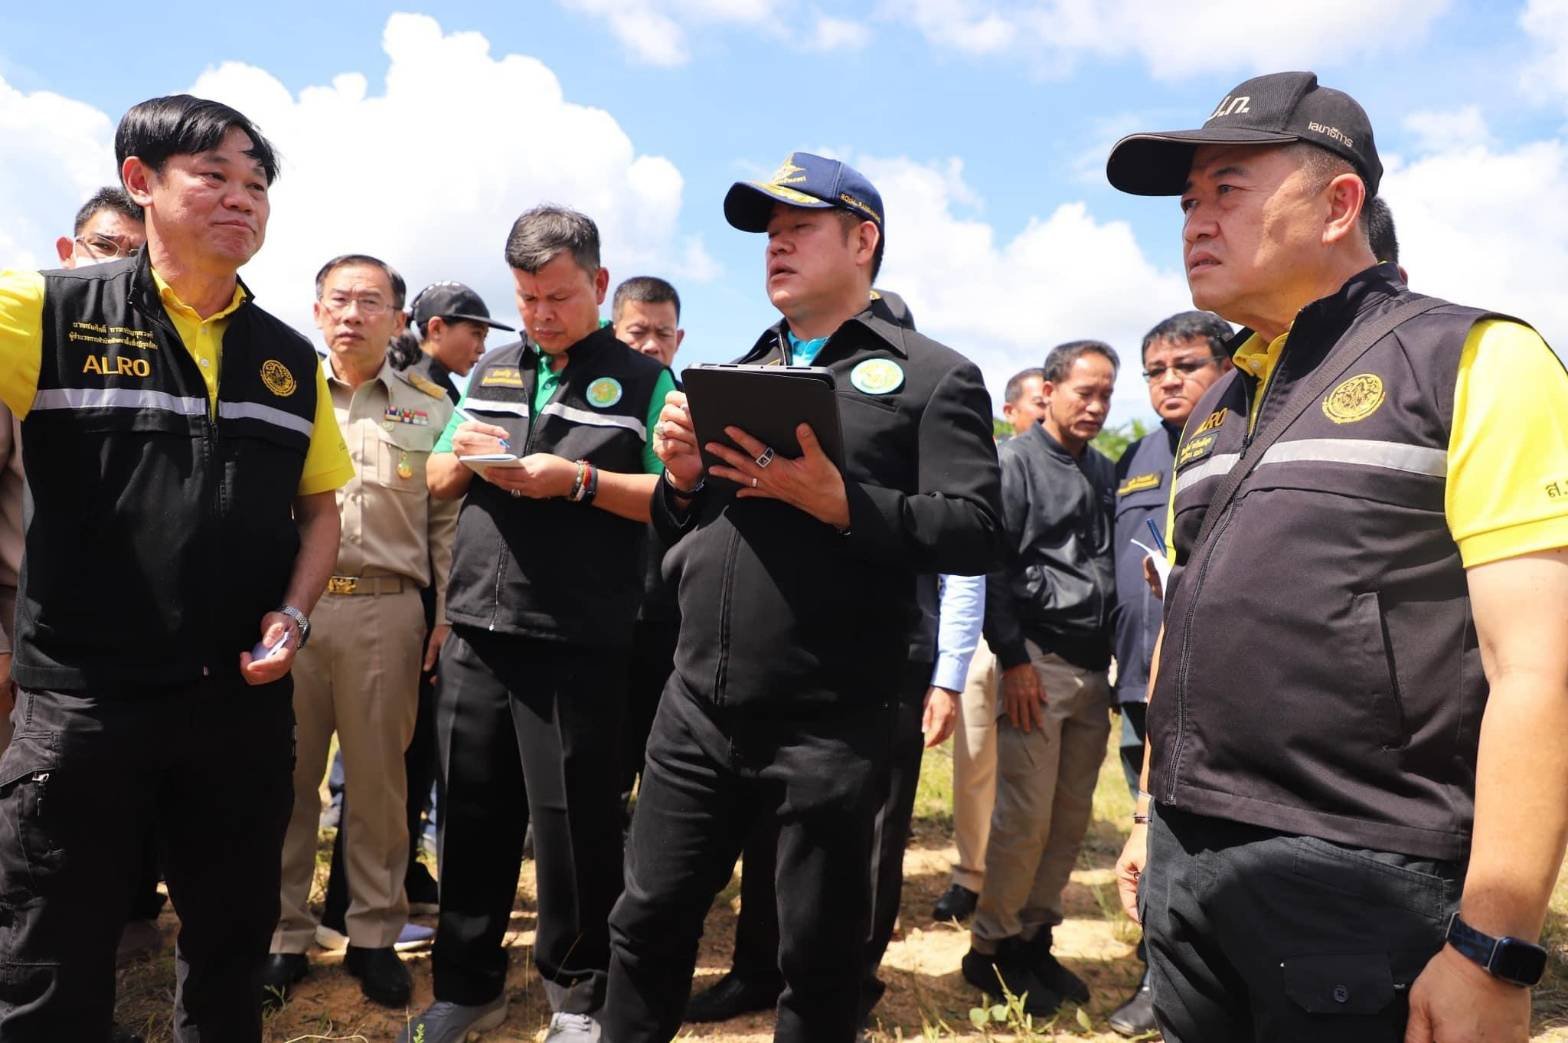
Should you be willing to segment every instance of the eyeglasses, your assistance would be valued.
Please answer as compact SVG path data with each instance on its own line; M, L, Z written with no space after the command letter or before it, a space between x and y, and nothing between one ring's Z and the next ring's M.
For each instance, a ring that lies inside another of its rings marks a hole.
M1186 360L1174 362L1169 366L1157 365L1143 371L1143 376L1147 382L1154 383L1163 379L1168 371L1172 370L1185 379L1200 370L1219 361L1216 355L1199 360Z
M90 235L74 237L74 242L96 259L106 261L130 256L139 246L127 237L113 236L100 233L95 233Z
M360 315L366 318L375 318L387 312L390 308L388 303L377 297L355 297L343 295L336 295L323 299L321 303L334 315L341 315L347 311L351 305L357 306Z

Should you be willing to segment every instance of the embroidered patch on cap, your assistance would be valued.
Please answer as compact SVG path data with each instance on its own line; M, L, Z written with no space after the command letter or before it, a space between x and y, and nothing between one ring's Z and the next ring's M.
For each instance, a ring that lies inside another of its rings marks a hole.
M904 381L904 371L897 363L889 359L867 359L854 367L850 375L852 385L861 392L871 395L882 395L890 393L901 387Z
M1327 397L1321 406L1325 416L1337 424L1346 424L1363 420L1375 412L1385 400L1384 384L1378 376L1371 374L1358 374L1341 383Z
M263 363L260 373L264 385L274 394L279 397L287 397L293 394L297 388L297 384L292 374L284 364L276 360L268 360Z
M592 406L601 409L607 409L617 404L623 396L623 388L618 380L608 377L602 377L595 380L588 385L585 394L588 401Z

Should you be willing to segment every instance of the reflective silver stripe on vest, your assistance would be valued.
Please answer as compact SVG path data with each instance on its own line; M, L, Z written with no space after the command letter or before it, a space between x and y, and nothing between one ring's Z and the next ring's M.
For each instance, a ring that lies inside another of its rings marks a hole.
M472 412L483 412L502 413L526 417L530 414L527 403L519 401L506 401L471 398L462 403L462 409Z
M1304 462L1341 463L1394 470L1440 478L1447 477L1447 455L1445 450L1387 441L1343 439L1304 439L1277 443L1269 448L1259 462L1259 466Z
M218 405L219 418L234 419L252 419L282 427L310 437L313 431L313 422L277 408L256 403L220 401Z
M169 412L184 416L206 416L207 402L201 398L184 398L153 390L130 388L100 388L96 389L55 389L38 391L31 407L33 411L100 408L148 409Z
M1174 492L1178 495L1194 485L1209 478L1218 477L1228 474L1240 459L1240 454L1231 453L1215 455L1203 463L1182 472L1177 479Z
M541 413L555 415L585 425L618 427L633 431L645 442L647 438L647 428L644 422L628 416L598 413L573 407L560 403L552 403L542 408Z

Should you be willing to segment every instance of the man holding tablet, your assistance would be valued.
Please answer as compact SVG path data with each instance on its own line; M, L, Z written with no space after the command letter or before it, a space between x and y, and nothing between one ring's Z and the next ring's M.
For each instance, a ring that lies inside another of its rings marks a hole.
M671 394L653 434L667 473L652 501L654 521L673 543L667 562L679 578L682 626L673 675L657 712L628 848L625 891L611 918L612 954L603 1032L616 1043L670 1040L679 1026L704 915L753 825L768 817L778 824L779 964L785 986L780 1000L776 1040L847 1043L854 1038L871 901L868 872L874 817L885 787L897 693L930 677L907 678L919 574L977 574L991 567L1000 551L999 483L987 395L978 369L962 356L898 323L870 289L884 249L881 196L860 173L837 161L795 152L769 181L735 184L724 201L727 219L742 231L767 232L765 285L783 320L766 331L742 363L820 366L834 373L846 464L837 469L807 426L796 429L803 455L793 459L734 427L729 442L706 447L725 463L706 474L683 395Z

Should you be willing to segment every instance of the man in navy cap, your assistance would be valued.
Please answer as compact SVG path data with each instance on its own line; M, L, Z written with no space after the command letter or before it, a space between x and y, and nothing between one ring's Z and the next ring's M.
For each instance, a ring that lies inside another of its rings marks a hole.
M1229 92L1201 129L1128 136L1110 154L1108 179L1130 194L1181 196L1185 268L1195 305L1246 327L1231 344L1235 366L1200 397L1176 450L1168 540L1174 556L1147 710L1148 749L1132 833L1118 866L1124 905L1144 923L1156 1016L1168 1042L1299 1039L1523 1042L1529 1033L1530 992L1546 964L1538 939L1568 832L1568 746L1538 740L1568 730L1568 377L1538 333L1516 320L1410 293L1395 265L1374 256L1365 219L1383 172L1365 110L1306 71L1257 76Z
M655 429L655 448L668 468L654 497L653 520L672 540L666 567L678 574L682 625L672 678L658 709L628 846L625 891L611 918L612 955L603 1035L616 1043L671 1040L679 1027L704 916L753 826L770 819L777 829L780 996L775 1040L844 1043L854 1040L871 904L869 874L874 818L883 794L898 694L929 681L930 663L909 663L910 639L921 618L915 595L920 574L984 572L999 554L998 481L987 394L975 365L905 325L871 289L883 253L882 198L861 174L840 162L797 151L768 180L735 184L725 199L726 218L740 230L766 234L766 290L784 319L766 330L742 363L825 366L837 379L845 455L843 471L832 463L807 425L796 431L804 454L791 460L735 427L726 444L708 446L724 463L711 476L730 480L724 490L709 483L682 394L671 394Z

